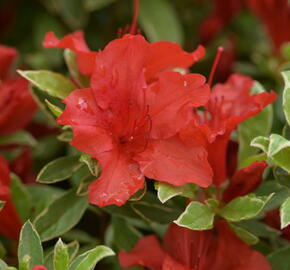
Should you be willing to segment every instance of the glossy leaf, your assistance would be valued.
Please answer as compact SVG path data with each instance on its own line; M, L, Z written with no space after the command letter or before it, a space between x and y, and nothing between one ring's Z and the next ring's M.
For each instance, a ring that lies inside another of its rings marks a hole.
M60 98L62 99L68 96L70 92L74 90L76 88L74 84L67 78L61 74L45 70L33 71L22 71L18 70L19 74L23 77L30 81L33 85L46 92L50 95L54 97Z
M229 221L235 222L252 218L253 217L260 213L260 212L263 208L271 196L262 196L258 197L253 194L252 194L241 197L237 197L231 201L221 209L219 213L222 216Z
M83 197L76 196L74 188L61 196L57 198L37 217L35 221L35 225L41 237L42 241L46 241L52 239L61 235L68 231L76 225L79 221L83 215L88 205L87 197L83 196Z
M97 163L97 160L92 158L90 155L86 154L82 154L79 160L87 165L92 175L97 176L100 174L100 169Z
M0 270L6 270L8 266L7 265L4 261L0 259Z
M205 205L199 202L194 201L189 204L185 210L179 217L176 221L174 221L177 225L188 228L194 230L207 230L213 228L213 223L215 214L212 210L212 209Z
M258 136L265 136L269 135L272 126L273 118L273 110L271 105L269 105L261 112L255 116L250 118L246 121L242 122L238 127L239 143L239 164L251 156L257 153L258 150L250 146L251 141ZM256 94L260 93L265 92L265 89L256 81L251 91L252 94Z
M10 185L13 202L17 210L17 212L20 216L23 221L25 221L30 217L31 211L32 203L29 192L28 191L26 187L19 178L18 176L12 173L11 176L11 183Z
M32 268L36 265L42 265L43 263L43 251L39 235L30 221L27 221L23 226L21 230L19 243L18 250L18 259L20 263L26 261L27 256L29 256L29 265L30 269Z
M285 200L281 207L280 211L281 223L281 227L282 229L286 227L290 224L290 196L289 198Z
M98 246L95 248L90 250L79 256L73 261L69 267L69 270L93 270L96 264L102 259L108 256L113 256L114 252L109 248L105 246Z
M181 196L189 198L194 198L197 186L193 184L187 184L183 186L175 186L162 182L156 182L155 186L158 192L157 193L159 200L163 203L176 196Z
M142 235L142 234L129 224L125 219L113 216L112 219L113 237L113 241L116 246L120 249L127 251L131 250L135 245L138 240Z
M45 101L48 107L52 113L55 117L59 117L62 114L63 110L57 106L53 104L49 101L46 99Z
M54 260L53 258L54 266L54 270L67 270L69 265L69 256L68 249L67 245L64 244L61 239L59 239L56 244L54 250Z
M57 158L49 163L44 167L42 169L39 173L37 177L37 181L41 183L44 183L49 184L58 182L67 179L73 175L75 171L81 167L82 165L79 161L79 156L67 156L65 157Z
M184 39L184 36L180 22L174 9L172 6L170 1L164 0L140 0L139 15L139 21L143 30L148 38L150 42L165 40L176 42L182 44Z

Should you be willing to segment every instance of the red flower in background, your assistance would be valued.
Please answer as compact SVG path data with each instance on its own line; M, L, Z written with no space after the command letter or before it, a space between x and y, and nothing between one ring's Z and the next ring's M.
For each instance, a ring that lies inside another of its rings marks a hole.
M188 67L198 60L202 51L201 47L194 53L186 53L176 44L168 42L147 43L141 35L125 35L124 37L110 42L105 49L97 54L96 64L91 81L91 88L75 90L65 99L66 107L64 112L58 119L59 124L72 126L74 133L74 138L71 143L81 151L89 154L100 162L102 169L102 173L99 179L91 184L89 188L89 201L102 207L111 204L123 205L131 195L143 187L144 183L144 176L175 185L183 185L187 183L194 183L204 187L208 186L211 182L211 170L208 164L206 151L197 143L187 148L177 136L178 131L183 128L193 118L192 108L204 105L208 101L209 93L209 87L205 83L205 78L198 74L191 74L183 75L169 70L175 67Z
M257 0L246 0L250 9L260 18L264 25L267 31L272 42L273 48L275 52L279 53L280 48L283 43L290 41L290 33L289 29L290 19L290 6L288 0L263 0L265 1Z
M265 92L263 93L250 95L250 91L253 85L253 81L251 78L238 74L234 74L223 84L218 84L214 86L208 103L206 104L204 113L196 112L196 119L181 132L182 139L188 144L195 143L197 135L208 152L208 159L214 173L213 184L218 186L222 184L226 181L227 168L226 157L228 145L231 133L235 130L238 124L257 114L262 111L264 107L274 102L276 98L276 94L273 92L269 93Z
M244 270L271 270L270 265L264 256L240 240L230 229L228 224L224 221L220 221L215 224L215 229L204 231L194 231L172 224L167 231L165 235L162 248L160 245L156 236L152 235L143 238L139 240L135 248L128 252L119 251L119 261L122 267L129 267L136 266L147 267L152 270Z
M3 46L0 46L0 114L0 136L9 134L14 132L25 127L31 119L35 112L37 108L36 104L33 99L29 92L28 87L28 83L25 79L18 77L11 77L10 74L11 69L17 55L17 53L15 49Z
M17 213L12 200L10 190L10 173L7 162L0 156L0 200L5 202L4 208L0 212L0 233L18 242L19 234L21 229L22 223Z
M231 22L232 18L242 9L243 4L243 0L214 0L212 13L208 17L204 19L199 29L199 35L202 43L208 43L215 38L224 27Z

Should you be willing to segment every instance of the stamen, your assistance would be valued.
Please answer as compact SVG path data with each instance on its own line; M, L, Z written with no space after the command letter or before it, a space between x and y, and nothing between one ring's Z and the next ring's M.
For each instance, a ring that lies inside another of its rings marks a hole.
M219 47L217 50L217 53L215 57L213 65L211 69L208 82L209 86L213 85L212 84L215 73L221 58L222 53L223 55L224 49L223 47Z
M138 10L139 8L139 0L134 0L134 13L132 22L130 30L130 34L134 35L136 33L137 27Z

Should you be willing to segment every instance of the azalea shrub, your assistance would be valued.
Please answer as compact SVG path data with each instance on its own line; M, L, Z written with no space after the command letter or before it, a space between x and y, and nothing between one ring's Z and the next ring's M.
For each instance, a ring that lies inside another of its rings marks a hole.
M91 270L95 269L204 270L275 270L290 269L290 39L288 28L290 21L290 5L287 0L203 0L136 0L30 1L2 1L0 8L0 270Z

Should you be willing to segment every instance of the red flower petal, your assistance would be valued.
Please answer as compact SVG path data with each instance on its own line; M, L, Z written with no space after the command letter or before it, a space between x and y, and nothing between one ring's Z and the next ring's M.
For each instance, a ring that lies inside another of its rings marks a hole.
M89 201L93 204L103 207L107 205L114 204L120 206L126 203L129 198L140 189L142 189L144 185L144 178L142 174L139 169L138 164L132 160L129 157L115 149L109 152L105 152L96 156L102 167L102 172L100 177L89 186Z
M205 54L205 50L203 46L199 46L194 52L190 53L183 51L181 47L177 44L172 42L164 41L159 41L161 42L156 42L149 45L150 50L149 55L148 61L146 67L146 79L149 81L155 78L158 73L165 70L172 69L177 67L184 68L188 68L198 61L203 58Z
M1 79L6 78L10 70L12 64L17 56L17 51L13 48L0 45L0 77Z
M210 92L209 86L205 83L205 79L202 75L194 74L182 75L176 72L169 71L160 75L157 83L147 90L146 104L150 104L149 113L152 119L152 128L150 136L155 139L168 138L176 134L179 130L187 125L187 124L194 116L192 112L192 108L204 105L208 100Z
M137 154L134 158L139 164L142 171L146 177L160 181L166 182L173 185L180 186L189 183L193 183L205 188L210 185L212 180L212 172L207 160L207 154L203 147L199 145L189 147L183 144L177 136L166 140L151 140L149 143L147 148L144 152Z
M190 268L183 265L174 260L172 257L168 256L166 256L163 262L163 265L162 270L195 270L195 268Z
M22 223L17 213L12 201L10 193L10 178L9 174L10 174L7 162L0 156L0 200L5 201L4 208L0 212L0 233L18 242L19 234L21 229Z
M53 32L48 32L45 37L42 45L46 48L60 48L69 49L77 53L77 60L79 67L80 71L82 74L90 76L94 70L97 53L90 51L84 39L84 35L82 31L77 31L67 35L62 39L58 40Z
M37 265L33 267L32 270L47 270L47 268L45 266L41 265Z
M264 171L267 166L267 162L261 161L263 162L255 162L250 165L235 172L235 173L231 179L229 185L226 189L223 194L223 200L224 202L228 202L236 197L245 195L255 190L260 184L262 180L262 176Z
M119 261L121 266L126 268L130 267L135 266L147 267L152 270L162 270L162 265L165 257L165 253L161 248L158 240L156 236L150 235L139 240L136 246L132 250L128 252L120 251L119 254Z

